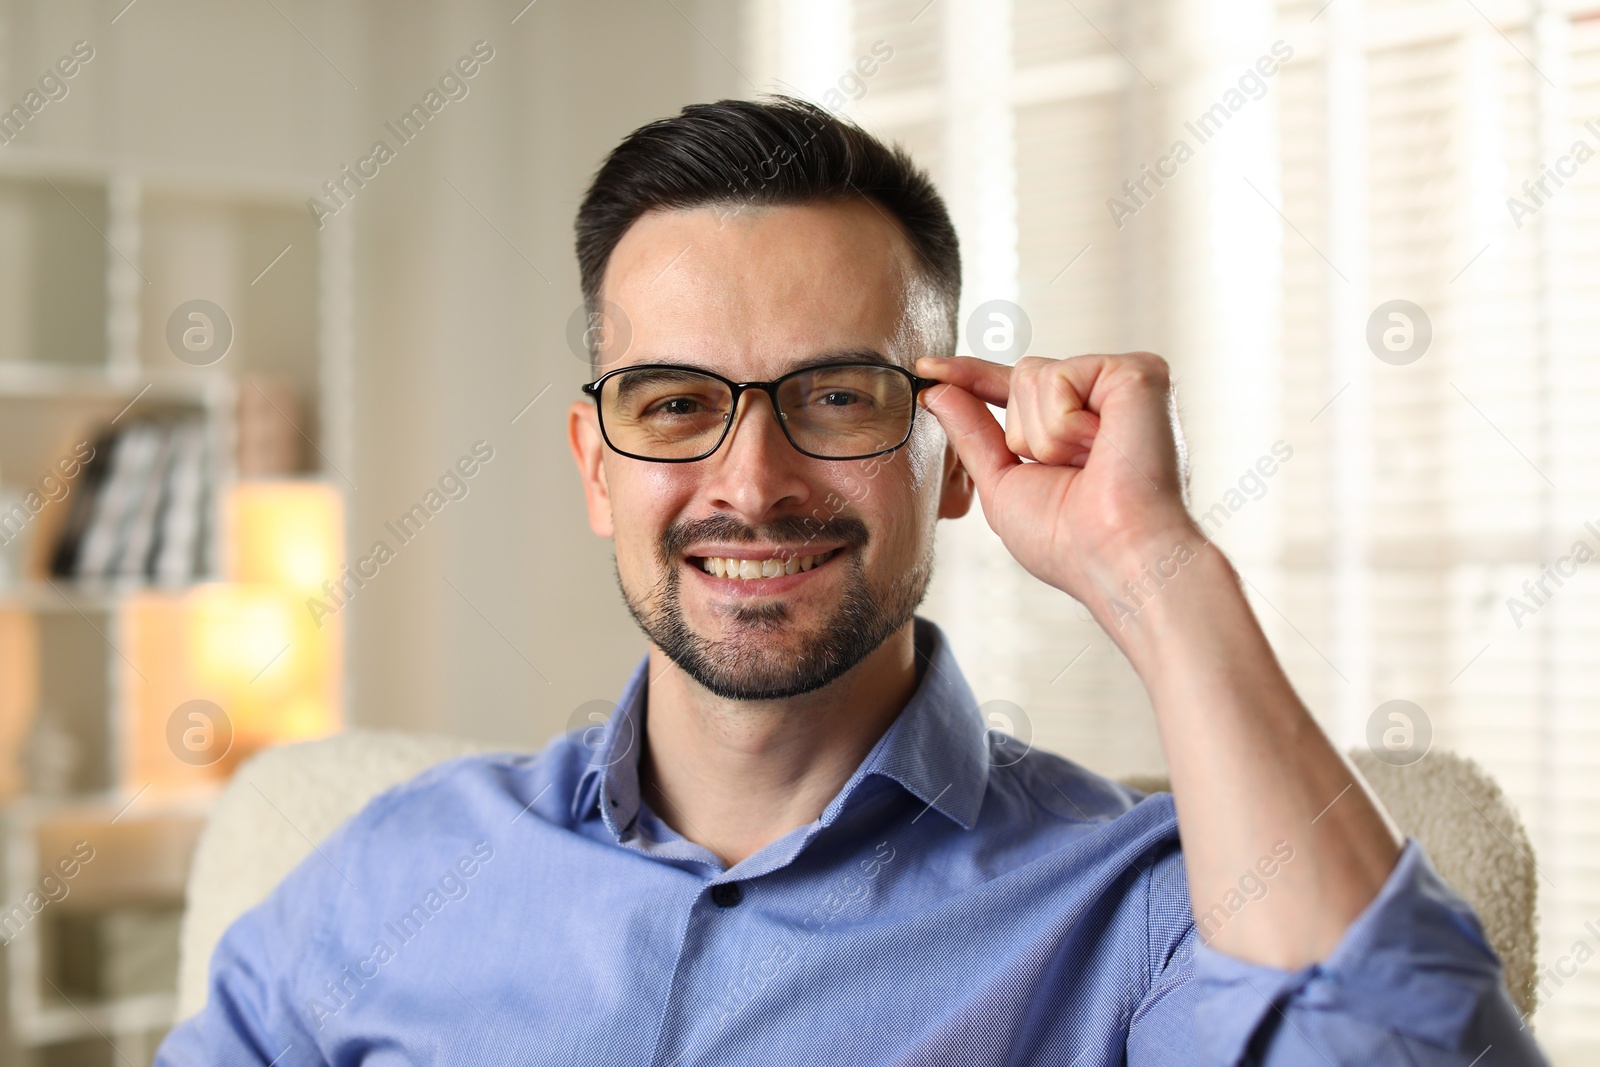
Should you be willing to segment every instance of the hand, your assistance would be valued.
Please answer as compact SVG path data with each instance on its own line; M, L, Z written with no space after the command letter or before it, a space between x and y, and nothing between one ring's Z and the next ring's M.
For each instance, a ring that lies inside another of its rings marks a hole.
M968 357L918 359L917 374L946 382L922 393L922 404L937 417L974 482L984 514L1009 551L1030 573L1084 603L1105 624L1110 615L1105 602L1144 567L1170 555L1180 541L1197 551L1203 539L1193 525L1184 504L1185 462L1167 363L1148 352L1116 355L1087 355L1061 360L1025 356L1013 367ZM1006 407L1006 426L1002 429L985 404Z
M918 360L917 374L945 382L921 393L922 403L938 418L975 485L987 520L1026 570L1084 603L1123 650L1150 692L1173 789L1189 886L1198 922L1208 904L1237 893L1237 879L1279 842L1295 843L1295 864L1281 869L1270 897L1207 938L1211 947L1240 959L1291 971L1328 957L1395 868L1403 840L1364 788L1297 696L1243 595L1236 572L1204 539L1184 508L1185 466L1167 365L1155 355L1136 353L1060 360L1025 358L1013 368L970 358ZM1140 584L1182 545L1195 554L1181 582L1168 581L1157 611L1129 627L1117 604L1135 600L1123 583ZM1007 408L1003 430L984 402Z

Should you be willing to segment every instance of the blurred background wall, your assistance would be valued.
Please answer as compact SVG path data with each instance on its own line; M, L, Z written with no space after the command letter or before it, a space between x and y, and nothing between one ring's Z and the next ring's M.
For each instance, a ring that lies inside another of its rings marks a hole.
M736 4L538 3L525 10L492 3L209 4L141 1L124 11L103 3L10 3L0 18L8 102L76 40L91 41L97 56L7 152L32 151L192 172L267 175L303 186L308 197L364 155L394 121L480 40L495 50L462 100L453 102L327 225L349 228L352 251L347 433L336 482L347 489L347 541L362 551L480 439L496 454L470 490L351 603L348 712L353 723L468 733L523 746L542 743L584 699L603 695L643 649L613 590L606 546L589 535L565 442L564 410L588 372L564 341L567 319L579 302L570 228L580 193L606 151L628 130L690 102L733 94L738 80L716 54L738 49Z

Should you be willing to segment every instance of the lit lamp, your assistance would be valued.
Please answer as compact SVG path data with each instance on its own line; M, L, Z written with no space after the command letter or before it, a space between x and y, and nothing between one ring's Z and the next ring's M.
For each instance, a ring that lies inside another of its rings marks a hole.
M235 482L225 513L228 532L228 575L233 582L267 584L299 591L301 596L320 595L323 582L336 579L342 560L342 503L339 493L326 482L300 480L252 480Z
M343 625L337 616L313 607L327 601L323 583L337 580L343 561L342 497L327 483L307 480L250 480L234 483L224 506L224 558L229 581L200 585L176 594L147 589L130 598L124 621L130 654L122 677L138 724L130 732L125 784L136 790L149 783L178 786L225 778L241 759L264 746L325 736L339 728Z

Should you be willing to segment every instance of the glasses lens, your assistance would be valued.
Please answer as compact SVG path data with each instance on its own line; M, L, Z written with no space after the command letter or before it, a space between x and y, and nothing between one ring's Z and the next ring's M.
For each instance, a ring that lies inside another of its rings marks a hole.
M858 365L816 368L785 380L779 389L779 405L794 443L810 454L830 458L850 458L870 455L900 446L908 436L914 412L914 389L908 376L891 367Z
M733 407L731 390L723 383L698 372L667 368L643 368L618 374L606 380L601 389L599 406L604 429L613 446L621 451L653 459L692 459L713 450Z

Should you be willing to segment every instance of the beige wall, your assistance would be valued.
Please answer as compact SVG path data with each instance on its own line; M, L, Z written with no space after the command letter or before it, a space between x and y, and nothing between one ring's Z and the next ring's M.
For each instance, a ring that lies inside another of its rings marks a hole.
M439 5L411 4L415 19L377 19L368 39L375 105L367 111L369 129L409 100L473 40L486 35L498 50L456 116L414 160L408 158L360 216L357 420L359 503L352 511L352 539L360 546L381 533L381 523L408 507L477 439L496 448L466 499L449 507L359 604L352 650L355 718L361 723L460 732L520 746L542 743L586 700L612 697L645 645L616 594L609 547L589 532L565 438L565 410L588 371L565 345L565 326L579 299L570 224L583 188L605 154L625 132L690 102L741 93L739 78L670 3L542 0L513 26L504 25L517 6L477 4L467 13ZM735 0L679 7L730 57L736 55ZM513 425L510 420L547 385L550 390Z
M219 3L196 0L139 0L112 23L123 2L0 0L0 98L10 102L76 39L90 40L97 56L9 151L128 161L139 166L274 176L304 185L307 194L368 151L383 125L415 102L476 39L496 49L463 100L453 102L327 226L352 226L354 265L353 451L348 519L350 544L363 550L478 439L496 450L464 500L450 505L352 602L349 612L350 717L355 723L463 733L520 747L541 744L587 699L613 696L644 646L615 593L608 545L590 535L565 442L563 413L586 369L566 348L563 327L579 299L570 224L583 187L609 147L631 128L691 102L751 92L724 56L738 60L737 0L539 0L512 25L519 1ZM513 426L510 419L547 384L552 388Z

